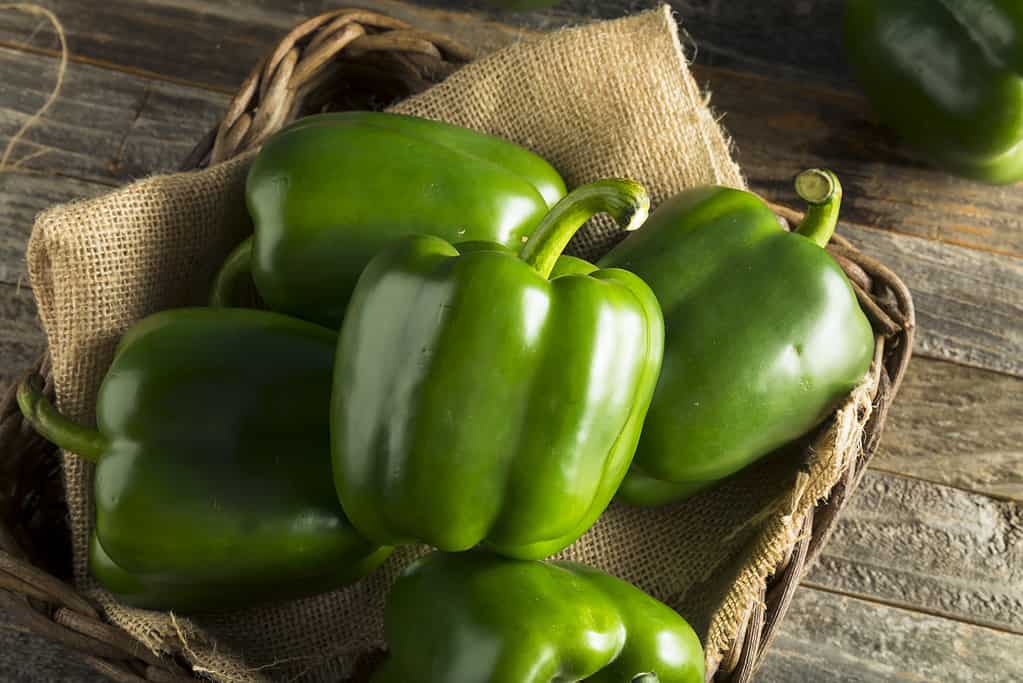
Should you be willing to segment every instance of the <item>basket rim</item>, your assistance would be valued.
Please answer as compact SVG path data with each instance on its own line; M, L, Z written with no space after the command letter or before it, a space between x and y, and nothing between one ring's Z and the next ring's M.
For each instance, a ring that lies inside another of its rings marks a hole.
M440 81L472 58L472 52L446 36L420 31L385 14L359 9L337 9L297 24L255 67L242 84L220 123L201 139L181 165L181 170L202 169L259 147L268 136L297 116L304 99L337 75L339 61L351 57L357 68L391 68L408 95ZM751 607L731 647L707 677L719 683L749 683L762 661L803 575L813 564L832 533L838 514L862 479L881 438L889 406L897 394L912 352L916 312L908 289L897 274L836 233L827 249L842 267L876 333L874 410L865 426L862 448L828 498L813 507L801 522L805 531L767 580L760 597ZM106 622L96 608L71 585L33 562L32 541L4 509L0 514L0 603L33 631L76 651L92 667L115 681L195 681L190 665L181 657L155 657L123 630ZM22 419L15 400L16 382L0 401L0 471L20 468L23 472L57 458L57 449L34 435ZM51 398L54 389L46 349L26 375L42 383ZM768 202L774 213L791 224L803 216L794 209ZM16 487L14 497L36 494L31 484L26 492ZM55 494L63 505L63 484Z

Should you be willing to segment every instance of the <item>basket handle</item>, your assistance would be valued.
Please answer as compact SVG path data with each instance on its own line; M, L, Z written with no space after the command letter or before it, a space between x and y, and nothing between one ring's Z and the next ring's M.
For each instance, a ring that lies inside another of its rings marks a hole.
M180 166L181 171L204 168L259 147L268 137L294 119L308 101L313 101L318 93L327 91L339 80L369 78L375 85L385 81L395 99L417 93L438 82L470 60L472 52L451 38L415 29L402 21L372 11L357 9L339 9L311 18L294 28L250 73L231 102L222 121L202 139Z

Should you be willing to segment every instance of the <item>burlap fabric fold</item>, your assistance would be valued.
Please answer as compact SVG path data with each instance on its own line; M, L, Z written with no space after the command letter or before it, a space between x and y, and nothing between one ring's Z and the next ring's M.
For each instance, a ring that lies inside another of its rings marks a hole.
M509 138L550 159L571 186L606 176L631 176L646 184L656 202L686 187L709 183L744 186L725 139L689 71L667 7L628 18L570 29L511 46L467 66L436 87L395 107L397 111L448 121ZM249 228L243 206L243 185L251 154L200 172L149 178L102 197L54 208L39 216L29 244L29 269L51 352L59 408L86 423L93 419L95 396L118 339L129 325L153 311L204 301L204 293L219 262ZM771 572L797 537L806 510L831 489L858 440L870 403L863 386L816 440L813 458L774 457L707 494L655 512L614 505L585 537L563 554L629 580L678 609L701 634L712 666L727 648ZM91 580L86 567L86 542L91 523L91 467L72 454L65 454L65 475L73 539L75 581L104 608L106 615L153 651L182 653L198 671L217 681L311 680L336 681L349 672L357 655L382 644L382 604L387 589L397 572L422 549L401 549L382 569L348 589L287 604L222 615L187 618L123 607ZM575 243L577 251L593 257L615 239L599 224Z

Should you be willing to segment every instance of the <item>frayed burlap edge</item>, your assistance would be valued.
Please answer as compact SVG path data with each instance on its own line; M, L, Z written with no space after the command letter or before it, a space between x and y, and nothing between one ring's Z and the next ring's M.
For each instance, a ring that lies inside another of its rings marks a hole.
M85 242L79 232L65 228L80 221L95 220L96 207L128 194L160 194L160 186L205 182L220 188L240 188L255 152L250 152L203 172L204 182L197 179L198 174L154 175L100 197L79 199L44 211L37 218L27 247L26 260L35 296L40 303L38 313L47 335L57 391L56 402L59 409L70 417L88 424L94 421L95 399L101 374L94 369L109 366L115 342L127 325L98 325L96 334L83 338L75 336L70 328L82 313L78 310L83 304L80 296L64 296L61 307L56 305L58 289L66 295L70 290L60 280L73 270L68 264L94 263L89 254L92 245ZM71 452L61 451L67 504L74 548L73 574L77 588L97 603L108 619L130 633L143 647L158 656L183 653L197 673L214 678L219 672L237 670L238 654L227 653L188 620L169 615L166 625L154 623L144 611L122 606L87 571L87 539L95 520L90 495L94 465ZM239 221L240 193L224 191L223 195L195 203L211 225L235 224L234 230L223 227L220 235L210 235L208 241L195 244L195 252L210 251L205 269L208 273L243 233L244 224ZM61 377L94 377L94 383L72 393L64 392ZM158 308L189 303L189 287L183 287L169 300L154 304ZM143 317L154 302L128 302L139 311L129 317ZM261 683L266 678L242 674L231 679L244 683ZM102 282L107 273L88 270L83 274L89 279ZM175 209L157 202L152 211L157 215ZM116 213L103 216L112 223L124 218ZM140 235L146 226L139 225Z
M812 442L807 468L797 474L795 485L759 513L750 518L748 525L764 524L757 536L747 560L720 608L712 618L705 647L705 654L708 670L716 670L723 656L735 643L753 607L760 601L767 582L802 538L807 514L820 503L825 501L846 472L863 454L863 434L872 413L883 361L876 352L869 374L836 411L828 428ZM876 343L875 349L884 348Z

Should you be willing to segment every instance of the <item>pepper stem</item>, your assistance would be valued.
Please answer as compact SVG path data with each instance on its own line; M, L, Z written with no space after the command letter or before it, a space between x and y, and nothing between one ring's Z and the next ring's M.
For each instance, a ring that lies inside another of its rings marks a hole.
M216 274L210 294L209 305L216 308L234 306L238 305L242 288L246 282L251 282L251 264L253 244L253 239L251 235L234 248L230 253Z
M811 169L802 172L795 178L795 188L797 193L808 205L805 215L795 231L822 247L826 247L837 225L842 197L842 187L836 175L829 170Z
M641 673L632 678L629 683L659 683L659 678L655 672L648 672L646 673Z
M645 221L649 211L650 200L646 190L637 182L627 179L604 179L578 187L563 198L547 213L520 252L520 257L545 278L549 277L558 259L573 236L592 216L605 211L625 230L635 230Z
M59 447L72 452L94 463L99 461L107 446L107 439L96 430L88 428L69 419L63 415L45 398L40 390L29 380L23 380L18 388L17 399L19 407L26 421L42 436Z

